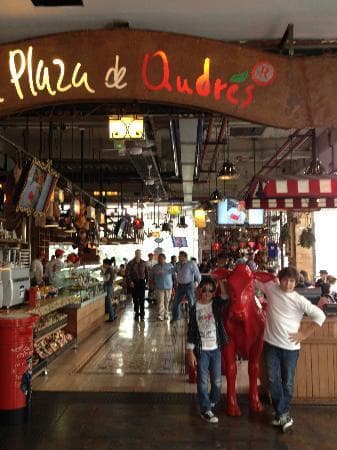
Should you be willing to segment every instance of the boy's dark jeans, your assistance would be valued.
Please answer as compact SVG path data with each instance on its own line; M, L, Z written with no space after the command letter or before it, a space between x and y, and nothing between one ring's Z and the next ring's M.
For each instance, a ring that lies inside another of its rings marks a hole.
M204 413L211 410L211 403L215 404L219 401L221 392L221 384L222 380L221 375L221 353L219 349L208 351L202 351L200 355L197 359L197 386L198 398L201 412ZM209 395L208 391L208 379L210 375L211 390Z
M292 399L294 379L296 366L299 355L299 350L288 350L277 347L265 342L264 343L264 361L266 369L273 406L278 417L289 413L290 405Z

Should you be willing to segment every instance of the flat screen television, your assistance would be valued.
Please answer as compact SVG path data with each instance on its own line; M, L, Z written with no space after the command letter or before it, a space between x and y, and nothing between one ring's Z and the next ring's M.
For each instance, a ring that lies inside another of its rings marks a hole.
M264 210L262 209L248 209L248 225L253 226L255 225L258 226L264 225Z
M187 247L187 238L185 237L172 237L173 246L175 247L179 247L179 248L183 247Z
M239 200L228 198L218 203L217 210L217 224L220 225L234 226L235 225L259 226L264 224L264 209L251 209L247 210L245 207L245 203L243 200Z
M36 215L43 213L45 213L49 205L51 196L54 190L59 175L51 168L49 164L46 164L38 160L34 159L29 166L28 166L23 174L24 180L23 179L22 189L18 199L17 210L23 212Z

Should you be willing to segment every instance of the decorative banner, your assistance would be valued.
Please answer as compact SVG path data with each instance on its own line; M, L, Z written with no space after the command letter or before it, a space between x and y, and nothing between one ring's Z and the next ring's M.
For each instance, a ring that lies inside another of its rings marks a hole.
M43 162L35 158L34 158L30 164L26 168L26 172L24 171L22 175L24 184L21 190L17 207L16 206L16 211L25 213L29 215L32 214L36 216L39 215L44 214L48 209L50 201L54 198L54 191L59 175L51 166L51 161Z
M328 127L337 124L337 104L335 100L335 88L337 84L337 57L333 55L311 58L290 58L254 49L203 38L151 31L117 29L113 30L90 30L53 35L0 46L0 116L53 104L88 102L114 102L133 101L184 106L212 111L257 123L286 128Z

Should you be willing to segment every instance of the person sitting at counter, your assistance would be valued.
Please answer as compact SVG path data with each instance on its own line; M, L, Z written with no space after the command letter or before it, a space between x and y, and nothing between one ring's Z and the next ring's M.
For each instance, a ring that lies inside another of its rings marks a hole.
M298 273L300 274L300 278L303 277L303 284L305 288L312 287L313 287L313 283L309 280L309 276L307 271L303 270L302 270Z
M321 289L321 294L322 296L330 294L329 293L330 289L330 285L328 279L328 271L326 270L320 270L320 278L316 281L315 286L316 287L320 287Z
M327 279L327 283L325 284L329 285L329 290L325 293L322 296L317 304L318 308L324 309L325 305L333 303L337 303L337 299L336 284L337 279L334 277L328 274Z

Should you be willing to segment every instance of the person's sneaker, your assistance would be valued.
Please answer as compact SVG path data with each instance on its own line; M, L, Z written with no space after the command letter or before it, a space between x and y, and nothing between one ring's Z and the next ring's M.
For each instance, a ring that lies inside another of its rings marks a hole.
M200 414L202 419L203 419L208 422L214 424L218 423L218 417L215 416L211 410L205 412Z
M285 433L289 431L293 425L294 422L292 417L288 416L282 425L282 429L283 433Z
M271 424L276 427L282 426L283 425L281 421L280 417L277 417L277 416L272 420Z
M215 403L211 402L210 405L212 410L215 406Z
M164 319L163 317L159 316L158 315L158 320L161 321L165 320Z

